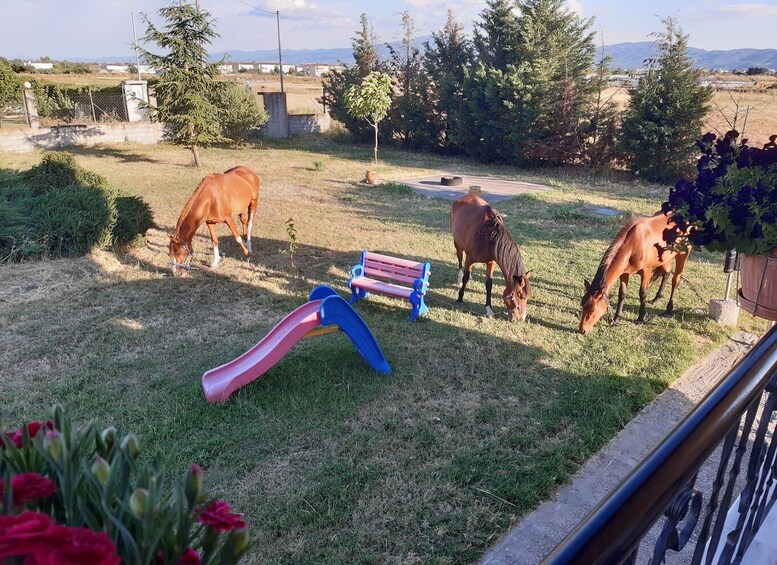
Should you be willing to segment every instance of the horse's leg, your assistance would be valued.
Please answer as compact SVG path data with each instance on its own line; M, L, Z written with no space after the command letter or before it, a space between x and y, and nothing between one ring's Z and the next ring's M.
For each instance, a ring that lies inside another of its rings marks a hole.
M211 264L211 268L216 268L220 264L221 260L218 245L218 241L217 228L216 224L210 223L206 223L208 228L213 246L214 258Z
M491 261L486 264L486 316L490 318L494 316L491 303L491 297L493 282L493 276L496 266L496 261Z
M464 292L467 284L470 278L471 271L474 263L470 261L468 256L465 263L463 276L461 286L458 297L457 302L461 303L463 300Z
M663 295L664 289L669 275L669 271L668 267L662 267L662 276L660 285L658 290L656 294L650 302L652 305L659 300Z
M685 253L676 255L675 271L672 280L672 284L670 296L666 309L663 315L668 316L672 314L673 310L673 299L676 289L679 285L684 267L688 257L688 253Z
M241 248L243 252L246 257L250 257L251 253L245 245L239 235L235 224L233 218L228 216L225 221L229 227L236 241Z
M648 289L652 275L652 271L642 270L641 273L641 281L639 293L640 303L639 314L636 323L641 324L645 322L646 305L648 293Z
M629 277L629 273L624 273L620 276L620 280L618 296L618 301L615 314L612 323L614 325L618 323L622 315L627 289Z
M243 241L247 249L251 252L251 246L250 237L248 234L248 227L249 221L248 212L244 213L240 213L239 218L241 222L243 230Z
M458 267L457 284L460 285L462 284L464 274L462 265L463 259L463 251L454 240L454 244L458 260Z
M248 225L246 237L246 245L250 252L252 252L252 242L251 244L253 222L256 212L257 204L257 200L252 200L248 207Z

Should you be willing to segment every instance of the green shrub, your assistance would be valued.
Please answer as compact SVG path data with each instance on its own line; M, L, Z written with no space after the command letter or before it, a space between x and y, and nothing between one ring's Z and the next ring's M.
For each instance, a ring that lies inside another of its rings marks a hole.
M318 160L317 160L313 162L314 170L318 172L321 172L325 170L325 166L323 162Z
M47 192L37 198L30 222L42 238L50 255L56 257L69 257L82 255L87 253L97 246L108 246L112 241L112 230L116 223L116 204L110 193L101 189L72 185Z
M106 179L100 175L86 170L76 163L75 159L71 154L63 152L46 152L39 164L34 166L23 175L23 179L31 186L35 195L39 195L52 190L67 186L75 185L83 187L90 187L104 189L109 188Z
M233 82L227 82L220 85L213 93L213 103L218 109L218 118L223 136L236 143L241 143L246 140L250 132L256 130L268 121L268 115L259 104L256 97L249 88Z
M119 247L126 247L138 243L147 230L155 226L150 206L138 196L119 196L116 200L117 219L113 232L114 244Z

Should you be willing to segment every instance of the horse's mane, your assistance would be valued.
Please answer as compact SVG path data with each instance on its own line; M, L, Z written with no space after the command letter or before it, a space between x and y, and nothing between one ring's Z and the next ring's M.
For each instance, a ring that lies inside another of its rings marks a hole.
M186 203L180 214L176 224L176 233L180 227L181 223L185 217L187 217L195 203L209 181L210 179L210 174L203 179L197 187L192 195Z
M505 227L502 217L493 208L488 207L489 215L494 217L484 223L479 230L480 235L488 239L494 247L494 254L497 262L506 276L518 274L525 275L525 267L521 253L516 243Z
M606 283L606 273L616 252L624 241L627 234L635 224L638 218L632 218L621 228L611 242L604 254L600 263L589 290L585 295L593 294L599 290L603 291Z

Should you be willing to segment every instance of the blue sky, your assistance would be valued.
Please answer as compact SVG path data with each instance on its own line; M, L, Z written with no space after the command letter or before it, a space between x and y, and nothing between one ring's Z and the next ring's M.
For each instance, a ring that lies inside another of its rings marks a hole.
M467 31L485 5L485 0L387 0L364 2L341 0L201 0L201 5L217 19L217 29L221 35L211 46L211 51L269 49L276 48L275 18L260 10L281 11L282 40L285 49L348 47L358 25L359 13L367 12L380 41L392 41L400 36L398 12L408 9L415 20L418 35L425 35L443 27L448 6L452 8L460 21L466 23ZM153 13L166 3L155 0L0 0L2 19L0 38L0 56L12 58L35 58L46 55L56 58L117 56L131 54L129 45L132 40L131 11ZM568 6L585 17L596 16L595 29L603 33L605 44L649 40L649 34L662 28L657 16L676 15L684 29L690 36L690 45L706 49L759 48L777 48L777 0L742 2L731 0L567 0ZM142 25L138 24L138 34L142 36Z

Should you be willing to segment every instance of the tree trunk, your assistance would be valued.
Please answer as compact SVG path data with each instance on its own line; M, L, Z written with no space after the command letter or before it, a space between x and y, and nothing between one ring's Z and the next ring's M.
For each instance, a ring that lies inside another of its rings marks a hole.
M200 158L198 147L196 145L192 145L191 149L192 151L195 163L196 166L201 169L202 168L202 164Z
M374 164L377 165L378 163L378 123L376 122L373 127L374 127L375 136L374 157Z

